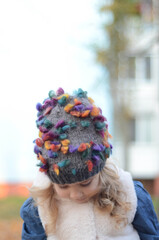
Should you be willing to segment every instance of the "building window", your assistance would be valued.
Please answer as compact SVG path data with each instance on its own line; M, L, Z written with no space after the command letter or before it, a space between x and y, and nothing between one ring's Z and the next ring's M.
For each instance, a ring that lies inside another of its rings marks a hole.
M145 78L148 80L150 80L151 76L151 61L150 57L145 57Z
M135 142L136 140L136 123L135 118L131 118L130 120L129 118L128 127L129 131L128 129L129 132L129 142Z
M128 77L131 79L135 79L136 75L136 68L135 57L129 57L128 60Z
M138 118L137 117L136 124L136 141L139 142L151 142L152 140L152 117L148 115L143 115L145 116L142 116Z
M140 57L136 58L136 80L139 82L147 82L151 80L151 60L150 56L146 56L144 57Z
M133 118L129 119L128 125L129 139L130 142L152 142L153 137L152 134L152 129L153 125L152 122L153 120L151 116L147 115L145 115L135 118Z

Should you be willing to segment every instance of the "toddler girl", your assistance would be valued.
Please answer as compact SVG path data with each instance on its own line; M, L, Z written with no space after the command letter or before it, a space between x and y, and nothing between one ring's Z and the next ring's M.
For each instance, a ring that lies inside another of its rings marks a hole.
M87 97L87 93L79 88L72 96L64 92L60 87L55 94L53 90L49 92L49 98L45 99L43 104L37 103L38 117L36 123L39 130L39 136L35 141L34 153L36 153L38 160L39 171L30 190L32 197L27 200L23 205L21 209L21 215L24 220L22 235L22 240L97 240L141 240L159 239L159 226L156 215L154 211L151 199L148 194L143 188L142 184L138 182L133 182L130 174L116 167L109 158L112 151L112 146L109 141L110 135L108 131L108 126L106 118L102 115L102 110L96 106L91 98Z

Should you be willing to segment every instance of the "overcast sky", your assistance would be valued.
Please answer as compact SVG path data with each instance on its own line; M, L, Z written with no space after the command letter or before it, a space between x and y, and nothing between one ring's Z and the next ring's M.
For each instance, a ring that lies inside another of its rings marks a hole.
M104 113L109 118L110 113L109 108L110 104L107 100L109 96L105 92L103 87L93 87L102 79L101 69L94 64L94 55L87 46L94 42L98 42L102 41L102 35L98 27L100 19L96 9L97 1L93 0L84 0L76 1L72 0L62 1L49 0L45 1L39 0L0 0L0 83L0 110L1 114L0 121L0 182L9 181L31 181L36 171L36 157L33 152L33 145L32 141L37 137L38 132L35 125L36 115L36 111L35 106L37 102L42 102L48 95L49 90L55 90L59 87L63 87L65 91L72 93L73 90L80 87L88 91L88 95L92 96L98 105L102 106Z

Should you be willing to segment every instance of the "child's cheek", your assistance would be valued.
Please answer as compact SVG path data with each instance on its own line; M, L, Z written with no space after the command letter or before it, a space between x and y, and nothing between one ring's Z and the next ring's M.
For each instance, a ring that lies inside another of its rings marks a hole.
M57 191L57 195L61 198L67 198L68 196L68 191L59 189Z

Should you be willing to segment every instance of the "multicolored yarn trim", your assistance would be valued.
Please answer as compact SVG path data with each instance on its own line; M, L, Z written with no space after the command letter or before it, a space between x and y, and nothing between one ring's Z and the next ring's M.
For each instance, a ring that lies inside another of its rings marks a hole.
M58 177L62 169L69 166L73 175L75 176L78 169L71 167L72 161L73 160L69 159L70 154L80 154L81 158L88 169L88 172L92 172L95 167L102 161L105 161L110 155L112 151L112 145L108 142L108 138L112 138L108 131L108 126L106 122L106 118L102 114L101 109L95 106L94 102L91 98L87 98L87 93L80 89L73 94L75 94L74 98L68 94L63 92L65 91L61 88L59 88L56 93L52 89L49 93L49 98L44 100L43 104L37 103L36 108L38 111L38 118L36 124L39 130L39 137L34 141L35 143L34 151L37 155L38 160L40 160L40 164L38 164L40 171L47 173L50 166L49 159L53 162L52 169ZM92 122L96 133L100 135L102 139L102 143L96 144L93 139L88 142L82 142L79 144L74 144L69 138L69 134L80 125L83 129L87 129L92 126ZM52 113L57 105L59 105L60 109L63 108L66 114L71 115L71 120L67 121L67 117L63 119L59 119L56 123L53 123L49 117ZM60 154L66 155L66 159L61 161L57 160ZM83 98L86 98L89 102L89 104L84 104ZM76 121L76 118L80 119L80 121ZM45 157L43 156L43 152L45 152Z

